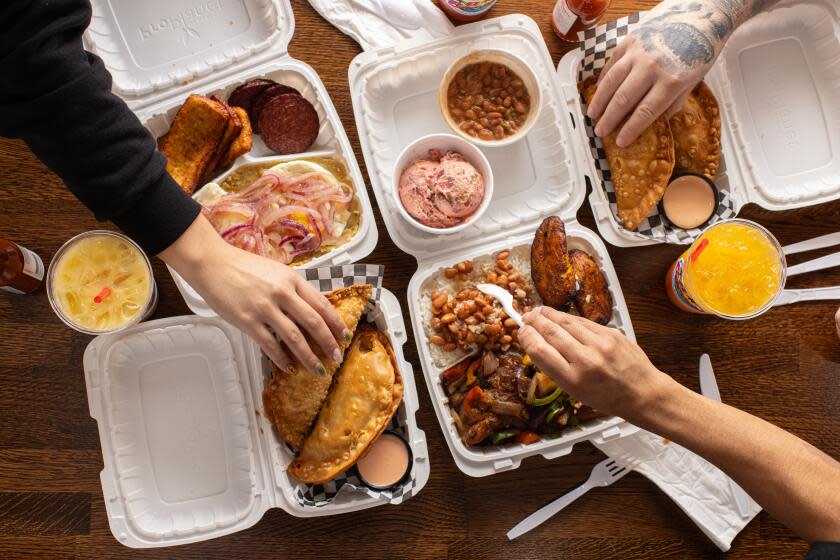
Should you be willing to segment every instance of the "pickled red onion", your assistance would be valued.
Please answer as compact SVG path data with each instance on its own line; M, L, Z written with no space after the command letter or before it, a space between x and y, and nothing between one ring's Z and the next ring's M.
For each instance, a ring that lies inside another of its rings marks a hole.
M271 172L266 172L250 185L238 192L224 195L213 204L201 209L226 241L243 249L288 263L296 256L313 252L322 246L337 243L339 239L335 232L344 230L336 220L337 216L345 217L349 215L353 194L352 189L345 184L337 182L333 176L322 172L315 172L294 176L279 175Z

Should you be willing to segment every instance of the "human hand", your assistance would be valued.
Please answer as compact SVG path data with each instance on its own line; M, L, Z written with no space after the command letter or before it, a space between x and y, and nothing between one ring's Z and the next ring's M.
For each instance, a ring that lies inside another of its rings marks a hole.
M591 321L546 307L539 307L524 316L524 325L518 332L519 343L530 358L543 372L549 375L569 394L600 411L630 420L636 419L661 397L669 386L676 383L652 364L640 347L630 341L619 330L599 325Z
M625 147L632 143L655 119L664 114L668 118L679 111L691 91L712 66L726 40L748 4L767 0L731 0L725 5L716 0L674 0L661 3L615 48L610 59L600 73L596 93L588 107L587 115L597 122L595 133L601 137L608 135L626 119L615 141L619 147Z
M290 357L279 342L282 341L303 366L313 372L324 372L324 366L305 338L304 333L308 334L324 355L337 362L343 359L336 340L343 337L347 340L350 335L341 319L327 299L288 266L234 247L225 242L203 216L199 216L181 237L161 254L162 259L172 266L205 300L219 316L238 327L254 339L278 367L286 370L291 364Z

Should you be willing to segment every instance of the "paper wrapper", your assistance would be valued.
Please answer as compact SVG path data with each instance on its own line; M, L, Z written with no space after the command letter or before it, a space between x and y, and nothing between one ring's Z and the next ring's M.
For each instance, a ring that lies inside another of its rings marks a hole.
M580 45L583 55L581 66L578 72L578 81L582 81L592 75L599 73L610 57L613 50L644 16L644 12L639 12L579 33ZM636 231L625 230L631 235L641 240L650 240L667 243L690 244L703 232L701 228L687 229L679 228L671 224L656 206L651 214L641 222ZM619 228L623 228L618 216L615 192L607 159L601 140L595 135L593 121L585 116L587 105L581 97L584 114L585 129L589 140L590 151L595 163L597 174L593 188L602 188L606 193L610 208ZM726 173L726 164L722 157L718 176L715 181L718 191L718 205L709 225L718 221L734 217L736 213Z
M294 490L294 496L299 505L307 507L322 507L330 503L337 497L346 493L357 492L395 504L400 503L413 495L416 484L415 465L412 465L409 477L402 485L385 490L373 490L362 483L354 466L326 484L318 485L298 483ZM298 271L308 282L320 291L326 292L356 284L371 284L373 288L372 297L362 319L374 323L380 310L379 303L384 273L384 265L350 264L348 265L323 267ZM405 403L402 401L386 430L399 434L408 442L413 441L409 434ZM417 450L411 449L415 456Z

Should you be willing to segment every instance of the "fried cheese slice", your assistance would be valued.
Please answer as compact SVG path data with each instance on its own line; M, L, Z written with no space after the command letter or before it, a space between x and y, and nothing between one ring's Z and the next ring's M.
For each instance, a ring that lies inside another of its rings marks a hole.
M189 96L185 103L178 111L168 132L158 139L158 148L167 160L166 170L186 193L191 194L195 188L210 169L210 164L228 126L229 114L220 104L204 96L194 94Z
M393 350L387 337L372 325L366 324L359 328L310 435L305 440L299 456L288 468L288 473L297 480L312 484L322 484L334 478L354 464L371 443L378 437L389 423L401 401L403 393L403 385Z
M301 448L326 398L335 374L339 366L331 357L325 357L318 346L308 339L313 350L320 359L326 370L324 374L310 372L295 359L287 372L274 365L272 377L263 390L263 401L265 414L271 423L285 441L296 448ZM364 284L338 289L325 295L336 310L350 333L354 333L372 293L372 285ZM340 339L339 348L343 354L351 343Z
M675 172L702 174L712 180L716 179L721 159L721 125L719 108L715 95L702 80L692 91L679 112L672 116L669 122L675 143Z
M666 116L660 116L645 130L633 144L624 148L617 147L616 140L619 132L625 123L626 119L612 132L602 139L610 169L611 178L614 185L619 218L626 229L635 231L661 199L674 168L675 161L674 140ZM592 75L578 86L588 104L597 90L596 77Z

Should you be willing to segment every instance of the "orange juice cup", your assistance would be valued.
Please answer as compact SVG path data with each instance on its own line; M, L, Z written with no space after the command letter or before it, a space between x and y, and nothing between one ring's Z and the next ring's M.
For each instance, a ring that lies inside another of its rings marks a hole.
M784 286L786 275L786 263L783 251L775 237L763 227L751 221L740 219L733 219L719 222L707 228L701 235L677 260L670 268L666 277L666 291L672 303L683 311L701 314L710 314L729 319L745 319L755 317L769 309Z
M153 313L157 302L157 290L149 260L140 247L125 235L103 230L96 230L77 235L65 243L58 251L50 264L46 282L48 298L54 311L63 322L75 330L94 335L118 331L140 322Z

